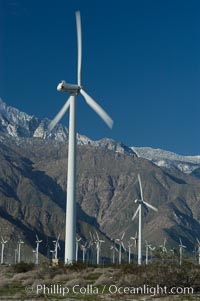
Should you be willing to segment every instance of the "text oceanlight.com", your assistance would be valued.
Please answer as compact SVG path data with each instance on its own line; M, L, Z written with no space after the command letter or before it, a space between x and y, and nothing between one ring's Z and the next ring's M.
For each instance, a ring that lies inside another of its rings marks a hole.
M39 284L35 287L31 287L33 286L26 287L26 293L33 293L37 295L43 295L62 296L64 297L70 294L81 295L98 295L106 293L112 295L118 294L119 295L148 295L152 296L161 295L190 295L194 293L194 289L191 287L170 287L157 285L153 287L148 285L144 285L139 287L127 286L105 285L100 288L92 285L82 286L77 284L72 287L68 287L60 284L44 285L46 284Z

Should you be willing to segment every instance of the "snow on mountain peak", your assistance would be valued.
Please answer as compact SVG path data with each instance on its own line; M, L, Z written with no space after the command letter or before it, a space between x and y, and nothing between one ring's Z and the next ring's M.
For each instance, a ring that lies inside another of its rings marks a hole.
M61 124L57 124L51 132L47 129L50 122L50 120L46 118L41 120L35 116L31 116L26 113L19 110L8 105L0 98L0 133L17 138L33 138L50 139L63 142L68 140L68 129ZM185 173L189 174L200 166L200 156L183 156L167 151L160 149L155 149L148 147L129 147L120 142L114 141L116 140L106 138L96 141L92 140L86 136L77 133L77 143L80 145L92 145L97 147L101 147L120 153L144 158L149 160L160 167L175 168L180 170Z

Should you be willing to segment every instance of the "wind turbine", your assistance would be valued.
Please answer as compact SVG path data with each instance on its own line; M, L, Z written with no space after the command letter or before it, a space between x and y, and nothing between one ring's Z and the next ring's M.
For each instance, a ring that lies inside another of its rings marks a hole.
M39 261L39 245L42 241L43 240L39 240L38 236L36 234L36 243L35 258L35 264L38 265Z
M3 236L1 236L1 242L0 242L2 246L1 249L1 264L5 263L4 262L4 250L5 244L9 241L4 240Z
M146 239L145 241L145 245L146 253L146 260L145 261L147 266L148 264L149 255L148 252L151 247L151 245L147 243Z
M139 203L138 207L135 213L132 218L132 222L136 217L138 213L139 217L138 234L138 265L141 265L142 261L142 208L147 207L155 211L158 211L158 209L151 205L145 201L144 202L142 186L141 181L140 175L138 173L138 178L140 189L140 198L138 201L136 198L135 203Z
M100 239L98 234L96 231L96 240L95 241L97 253L97 265L99 265L100 254L101 244L106 241Z
M131 247L133 246L133 242L132 245L130 241L128 241L128 261L130 265L131 261Z
M121 238L114 240L119 242L119 264L121 264L122 246L124 250L126 250L124 244L123 243L123 239L125 235L125 233L124 231L121 237Z
M83 254L83 260L82 258L84 264L85 262L85 258L86 252L89 247L88 243L87 242L86 240L85 244L81 245L80 246L81 249Z
M113 240L113 243L111 247L110 246L110 250L112 250L112 263L115 264L115 252L118 252L118 249L117 249L115 244L115 240Z
M179 264L182 265L183 250L183 249L187 247L183 245L181 238L179 238L180 245L179 246L179 253L180 257Z
M78 260L78 249L79 243L81 239L82 238L78 238L76 235L76 263Z
M51 131L64 115L68 108L70 108L69 125L69 131L68 154L68 165L67 188L67 197L66 214L65 249L65 256L64 260L65 264L72 264L75 259L76 253L76 184L76 133L76 97L81 93L85 100L88 105L98 114L109 127L112 128L113 122L109 115L84 91L82 86L81 79L82 51L82 43L81 20L80 13L78 10L76 13L77 41L78 45L78 61L77 80L77 84L71 84L67 83L63 80L57 85L57 90L60 91L66 92L71 95L59 112L51 122L49 125L49 130Z
M198 243L197 249L198 259L198 263L200 266L200 242L198 238L197 239L197 245Z
M18 255L18 248L14 250L15 254L15 265L17 263Z
M138 241L137 231L135 235L136 236L131 236L130 239L134 241L134 246L136 249Z
M153 255L153 251L157 248L151 246L151 244L149 248L150 250L151 262L152 262Z
M161 248L162 252L162 254L167 253L166 242L167 241L165 237L163 244L159 246Z
M60 249L59 239L60 237L60 233L57 238L58 239L53 241L55 247L54 252L54 259L56 259L57 261L58 257L58 247Z
M18 263L22 262L21 261L21 245L25 243L20 239L19 238L18 245Z
M134 247L136 250L138 243L138 239L137 230L135 236L131 236L130 239L134 241ZM134 254L134 258L135 260L135 256Z

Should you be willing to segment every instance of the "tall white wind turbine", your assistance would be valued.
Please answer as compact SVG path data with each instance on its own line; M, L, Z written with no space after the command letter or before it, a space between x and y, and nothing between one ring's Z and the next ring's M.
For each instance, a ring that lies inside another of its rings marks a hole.
M68 165L67 188L67 194L66 217L65 245L65 259L64 257L65 264L71 264L75 261L76 253L76 184L76 133L76 97L81 93L85 100L88 105L98 114L109 127L112 128L113 122L109 115L95 102L93 98L88 95L83 89L81 81L82 50L82 43L81 20L80 13L78 10L76 13L77 41L78 45L78 61L77 80L77 84L71 84L67 83L63 80L58 84L57 89L59 91L67 92L71 95L59 112L51 122L49 126L49 130L52 130L64 115L68 108L70 108L69 125L69 131L68 154Z
M9 241L4 240L3 236L1 236L1 243L0 241L1 245L1 264L5 263L4 262L4 250L5 244Z
M151 205L145 201L144 202L143 193L141 179L139 174L138 173L138 178L140 189L140 198L138 201L136 198L135 203L139 203L138 207L135 213L132 218L132 222L136 217L138 213L139 216L138 235L138 265L141 265L142 263L142 208L147 207L155 211L158 211L158 209Z

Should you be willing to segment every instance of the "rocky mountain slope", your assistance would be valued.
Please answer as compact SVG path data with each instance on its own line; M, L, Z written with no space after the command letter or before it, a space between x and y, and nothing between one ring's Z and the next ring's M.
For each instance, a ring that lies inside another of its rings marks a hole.
M117 238L125 231L125 246L129 238L137 231L137 221L131 222L132 216L137 208L134 200L139 197L139 188L137 180L137 173L140 172L144 190L144 199L158 208L158 213L144 209L143 219L144 238L154 245L159 245L166 236L169 246L177 246L180 236L189 251L193 250L196 237L200 237L200 211L199 207L200 195L200 179L196 176L184 173L177 168L169 168L158 166L151 161L137 155L138 149L131 149L122 144L109 139L105 139L95 142L86 137L78 135L79 144L78 148L77 197L77 210L78 218L77 231L84 240L89 238L89 232L97 229L102 237L107 241L103 248L104 255L109 256L109 248L108 243L110 238ZM48 132L48 127L49 120L43 121L12 108L1 102L0 109L0 229L2 234L10 240L10 249L11 251L19 235L26 241L27 255L34 246L34 236L36 232L43 240L42 254L46 255L47 241L52 241L60 232L62 241L64 239L64 227L66 188L67 154L67 146L66 142L68 131L59 124L52 134ZM10 250L7 255L13 257Z

